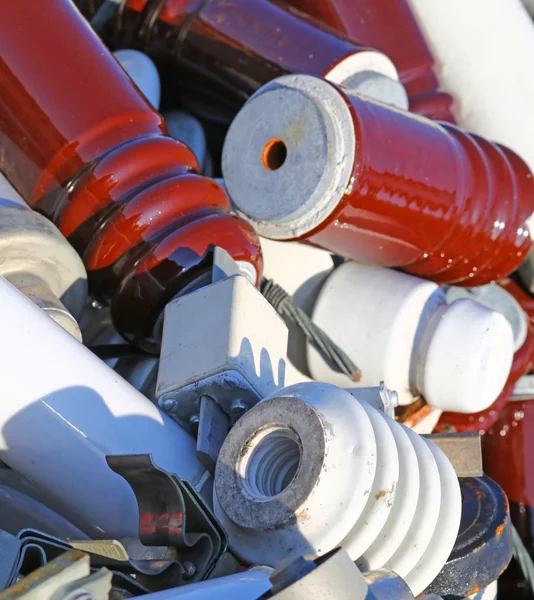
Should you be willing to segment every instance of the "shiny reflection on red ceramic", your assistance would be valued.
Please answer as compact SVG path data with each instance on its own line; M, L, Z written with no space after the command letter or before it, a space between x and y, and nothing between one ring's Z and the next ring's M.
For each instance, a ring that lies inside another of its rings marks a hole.
M434 71L434 61L409 6L405 0L287 0L288 3L347 36L351 40L377 49L383 52L393 60L410 99L410 109L415 112L434 119L454 123L455 119L451 110L453 99L449 94L439 90L439 84Z
M150 349L157 347L153 329L166 302L209 270L213 245L224 247L236 260L249 262L261 276L261 252L257 237L248 224L229 214L230 204L224 191L212 180L199 176L197 159L186 146L166 136L166 125L133 85L69 0L49 0L40 4L28 0L6 3L0 23L0 75L4 89L0 97L0 167L28 203L52 219L84 258L93 290L99 299L111 303L115 323L125 337Z

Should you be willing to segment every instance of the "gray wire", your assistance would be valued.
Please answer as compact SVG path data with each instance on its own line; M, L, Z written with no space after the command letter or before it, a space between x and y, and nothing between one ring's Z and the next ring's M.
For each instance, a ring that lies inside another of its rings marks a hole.
M534 562L515 527L512 524L512 535L514 548L513 553L515 558L519 564L527 582L529 583L530 588L534 593Z
M284 316L299 327L308 339L332 368L347 375L352 381L359 381L361 377L361 371L344 351L338 347L325 332L312 322L307 314L294 304L292 297L281 287L271 280L263 278L260 287L262 294L279 314Z

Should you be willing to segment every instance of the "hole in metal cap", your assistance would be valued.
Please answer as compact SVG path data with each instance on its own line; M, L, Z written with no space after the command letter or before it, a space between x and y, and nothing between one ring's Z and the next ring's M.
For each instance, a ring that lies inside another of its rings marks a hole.
M262 161L264 166L271 171L277 170L282 167L287 157L287 148L284 142L279 139L271 139L265 146L262 153Z

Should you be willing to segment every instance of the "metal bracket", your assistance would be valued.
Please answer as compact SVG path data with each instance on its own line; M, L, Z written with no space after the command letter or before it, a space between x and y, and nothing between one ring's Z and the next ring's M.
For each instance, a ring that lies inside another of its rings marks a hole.
M171 568L167 575L173 586L202 580L207 576L226 548L226 536L222 528L189 483L156 466L150 454L136 455L106 456L106 460L111 469L125 479L132 488L138 503L140 519L140 541L144 548L144 552L133 552L134 557L130 556L130 562L141 574L150 575L161 574ZM131 539L127 544L127 552L132 551Z

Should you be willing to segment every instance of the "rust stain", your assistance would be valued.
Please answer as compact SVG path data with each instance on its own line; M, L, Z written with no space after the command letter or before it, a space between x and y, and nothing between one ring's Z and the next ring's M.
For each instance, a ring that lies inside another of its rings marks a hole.
M388 490L382 490L377 494L376 495L376 500L378 500L386 495L387 491Z
M502 534L504 530L504 524L500 524L496 529L496 533L497 537L500 537Z

